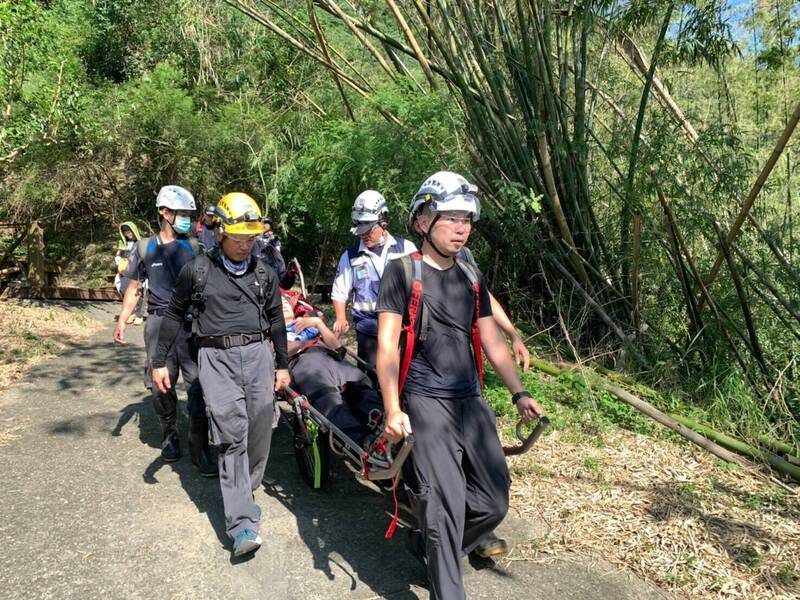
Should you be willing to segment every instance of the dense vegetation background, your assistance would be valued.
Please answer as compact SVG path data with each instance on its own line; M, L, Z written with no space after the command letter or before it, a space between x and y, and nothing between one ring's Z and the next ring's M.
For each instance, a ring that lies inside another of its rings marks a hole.
M369 186L383 191L392 205L393 231L402 233L407 200L426 175L442 168L456 169L481 182L486 210L472 244L495 292L510 306L517 321L549 349L571 359L590 359L628 371L672 395L669 403L685 402L750 439L760 432L796 442L800 415L800 298L797 163L800 158L800 133L789 141L707 294L701 285L722 253L715 222L724 238L800 99L800 7L792 0L661 2L596 0L579 3L441 0L400 3L366 0L340 3L349 20L336 14L334 2L173 0L0 0L0 221L44 220L51 257L80 261L87 245L109 243L119 222L129 218L154 226L154 193L167 182L184 185L205 205L233 189L251 193L278 222L288 256L298 256L311 277L327 278L348 238L349 207L356 194ZM366 32L372 49L352 32Z

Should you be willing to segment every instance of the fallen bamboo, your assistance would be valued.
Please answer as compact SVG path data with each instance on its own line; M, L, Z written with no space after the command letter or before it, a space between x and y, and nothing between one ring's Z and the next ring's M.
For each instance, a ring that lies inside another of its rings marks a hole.
M674 431L691 442L720 459L739 466L745 469L759 479L770 484L776 484L786 490L794 492L791 488L781 482L777 481L758 471L757 465L746 458L731 451L687 426L624 389L601 381L596 381L597 387L607 392L656 421ZM557 377L563 370L538 359L532 359L530 364L533 368ZM795 466L782 460L790 469ZM799 478L800 476L800 467L797 472ZM773 462L765 461L771 466ZM800 482L800 478L796 480Z
M758 442L773 452L786 456L787 460L795 464L800 463L799 455L800 457L800 447L776 440L765 435L759 435L755 437Z
M721 433L701 424L697 423L686 417L678 415L670 415L671 418L710 439L728 449L748 457L754 460L758 460L768 464L775 470L790 477L800 483L800 467L794 465L772 453L757 449L743 441L728 435Z

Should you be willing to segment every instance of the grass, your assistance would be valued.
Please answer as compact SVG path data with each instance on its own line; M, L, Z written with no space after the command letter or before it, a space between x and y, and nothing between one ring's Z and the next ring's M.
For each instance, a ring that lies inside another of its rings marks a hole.
M29 368L38 362L57 355L66 349L70 343L86 337L101 327L99 323L90 319L80 312L69 311L56 307L37 306L29 302L0 302L0 391L22 378Z
M769 487L737 467L720 461L591 383L601 376L589 368L581 372L567 371L556 377L533 371L522 375L524 386L538 399L552 424L530 453L508 460L512 479L512 508L522 516L545 523L548 533L519 548L518 558L542 560L567 553L601 557L685 598L795 598L800 596L800 506L797 497L778 487ZM518 416L505 387L492 371L486 373L485 395L498 416L499 431L506 442L512 441ZM630 381L613 380L665 412L687 413L702 421L713 422L709 412L693 409L676 395L666 396Z

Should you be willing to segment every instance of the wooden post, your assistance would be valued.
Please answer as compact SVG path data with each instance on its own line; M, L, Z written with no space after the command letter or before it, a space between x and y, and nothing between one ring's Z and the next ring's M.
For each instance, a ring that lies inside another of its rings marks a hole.
M44 231L41 225L38 221L33 221L28 229L27 242L27 267L28 265L27 279L32 288L42 293L47 283L47 277L45 267L45 252Z

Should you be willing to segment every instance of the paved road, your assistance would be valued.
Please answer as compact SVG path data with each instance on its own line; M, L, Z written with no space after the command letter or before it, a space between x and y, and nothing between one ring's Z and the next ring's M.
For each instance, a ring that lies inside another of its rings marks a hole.
M297 473L286 427L279 428L267 473L270 483L256 493L265 515L262 527L263 547L252 559L236 564L230 560L217 481L199 478L186 457L171 466L159 461L159 429L141 382L142 327L128 327L130 344L121 348L110 344L114 305L70 304L109 324L102 332L72 347L61 357L38 365L25 380L0 395L0 433L12 433L0 452L0 598L241 598L245 599L426 598L428 592L412 583L420 572L403 547L405 532L399 529L393 540L383 540L390 500L361 486L342 467L334 473L331 489L318 493L307 488ZM490 563L464 567L469 598L637 599L666 597L660 591L599 561L579 562L560 560L547 564L513 561L503 567ZM534 537L537 526L511 517L500 530L518 542Z

